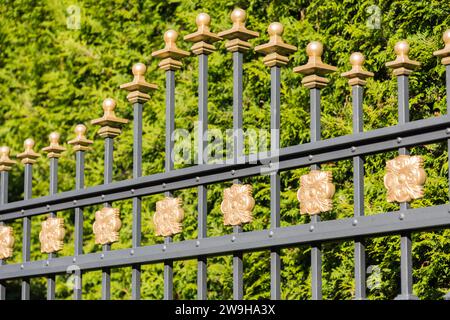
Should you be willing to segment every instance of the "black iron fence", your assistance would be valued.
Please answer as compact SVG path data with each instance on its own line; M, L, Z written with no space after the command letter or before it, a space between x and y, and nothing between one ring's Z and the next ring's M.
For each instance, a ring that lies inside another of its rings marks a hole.
M280 149L280 69L288 63L288 56L298 49L282 41L283 25L273 22L268 29L270 39L268 43L256 47L255 51L264 54L263 63L270 68L271 88L270 152L244 155L244 135L242 129L243 58L245 52L251 49L249 39L258 37L258 33L245 28L245 11L236 8L231 15L234 27L218 34L209 31L210 17L202 12L197 18L198 30L184 38L194 43L192 50L199 62L198 113L198 165L174 170L173 151L174 147L175 73L182 65L181 60L191 54L176 47L177 32L170 30L164 34L166 47L152 54L161 60L159 67L166 72L166 147L165 172L142 177L142 110L156 86L145 81L146 67L140 62L133 67L134 80L120 87L129 92L127 98L134 108L133 179L112 183L114 137L120 135L122 125L129 121L115 116L115 100L107 99L103 102L104 115L90 123L101 126L98 133L104 140L104 185L84 188L84 157L92 142L85 137L86 127L79 124L75 129L76 137L69 142L76 154L76 190L58 193L58 159L65 148L59 145L59 134L50 134L50 146L43 149L50 160L50 195L32 199L32 168L39 154L33 151L34 140L25 140L25 151L16 156L25 165L24 200L8 203L8 173L16 163L9 158L10 149L4 146L0 150L0 263L0 299L6 299L5 280L21 279L21 298L30 299L30 278L47 276L47 299L55 299L55 275L65 273L76 264L74 299L82 299L81 283L83 271L102 270L102 299L110 299L110 271L111 267L132 266L132 299L140 299L141 265L164 262L164 299L173 299L173 261L190 258L198 259L198 299L207 299L207 256L233 255L233 299L243 299L243 251L270 250L271 268L271 299L280 299L280 249L304 244L311 245L312 299L322 299L322 267L321 244L328 241L353 239L355 246L355 299L365 299L366 293L365 238L396 233L401 236L401 290L397 299L418 299L413 295L411 231L448 227L450 223L450 208L448 204L416 209L409 209L409 202L423 196L423 187L426 177L421 156L409 156L408 148L440 141L450 142L450 116L444 116L409 122L409 92L408 75L421 64L408 58L409 44L403 40L395 45L396 59L386 64L392 70L398 81L398 125L363 132L363 91L367 78L374 75L363 69L364 56L354 52L350 58L352 69L341 75L347 78L352 90L353 116L353 134L321 141L320 104L321 89L330 82L324 75L337 70L321 60L323 48L320 42L311 42L306 49L309 57L307 64L294 68L294 72L304 74L302 84L310 90L311 142ZM233 126L232 161L213 165L207 161L208 97L208 55L215 50L213 42L224 40L233 57ZM399 156L387 162L384 183L387 189L387 201L400 203L400 211L364 216L364 156L398 149ZM331 210L334 191L331 172L320 169L322 163L352 158L354 171L354 217L320 222L320 213ZM300 213L311 215L311 223L280 228L280 171L310 166L310 173L302 176L298 193ZM242 184L240 179L270 173L270 229L242 233L242 225L252 221L252 210L255 204L250 185ZM233 226L233 234L207 238L207 184L233 180L233 185L225 190L221 206L225 224ZM173 242L171 236L182 231L183 209L182 199L174 197L172 191L194 187L198 187L198 239ZM163 244L141 246L141 197L164 192L165 198L157 203L154 221L156 234L165 238ZM113 202L125 199L133 199L132 248L111 250L111 244L117 241L121 226L120 213ZM95 215L93 227L96 243L102 245L102 252L83 254L83 208L97 204L104 206ZM75 217L75 248L73 256L58 257L56 252L64 246L64 218L58 218L58 212L73 209ZM31 218L38 215L49 215L40 232L41 251L48 254L47 260L30 261ZM22 263L7 264L12 254L15 235L10 222L18 219L23 221ZM450 29L444 33L445 48L436 52L446 67L447 98L450 94ZM450 98L446 105L450 111Z

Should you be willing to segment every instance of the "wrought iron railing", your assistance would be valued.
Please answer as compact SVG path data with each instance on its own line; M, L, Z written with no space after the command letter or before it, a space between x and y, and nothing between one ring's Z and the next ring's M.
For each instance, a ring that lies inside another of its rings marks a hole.
M50 159L50 195L32 199L32 168L39 154L33 151L34 140L25 140L25 151L16 156L25 165L24 200L8 203L8 173L16 162L9 159L9 147L0 148L0 223L0 282L0 299L6 298L4 280L22 279L21 299L30 299L30 278L47 276L47 299L55 299L55 275L64 273L76 263L75 275L78 283L74 291L74 299L82 299L81 282L83 272L102 269L102 299L110 299L110 268L122 266L132 266L132 299L140 299L141 265L164 262L164 299L173 299L173 260L198 258L198 299L207 299L207 280L206 257L233 254L233 299L243 299L243 252L267 249L271 254L271 299L280 299L280 248L304 244L311 245L312 299L322 299L321 244L328 241L348 239L355 241L355 299L364 299L366 295L365 260L365 238L390 234L401 234L401 292L397 299L417 299L413 294L411 238L411 231L447 227L450 223L450 208L447 204L410 210L409 202L423 195L423 186L426 177L421 157L407 154L410 147L442 141L450 142L450 115L409 122L409 92L408 75L421 64L408 58L409 44L403 40L395 45L396 60L387 63L398 80L398 125L363 132L363 91L367 78L374 75L363 69L364 56L354 52L350 58L352 69L344 74L352 88L353 118L353 134L321 141L321 89L329 83L326 74L337 70L321 61L323 48L320 42L311 42L306 49L309 59L306 65L295 67L293 71L305 75L301 84L310 89L311 142L280 149L280 69L287 64L289 55L298 49L282 40L283 25L273 22L268 29L270 41L254 49L265 56L262 62L271 69L271 142L270 153L243 154L244 140L242 130L243 61L244 53L252 48L248 39L258 37L258 33L245 28L245 11L236 8L231 15L234 27L218 34L209 31L210 17L202 12L197 18L198 30L184 39L193 42L192 52L198 56L199 68L198 109L200 125L198 129L198 165L175 170L172 155L174 144L175 73L182 66L181 59L190 55L176 46L177 33L171 29L164 34L165 48L152 54L161 60L159 67L166 72L166 147L165 172L142 177L142 110L156 86L145 81L146 67L140 62L133 67L134 80L120 87L129 92L127 98L134 108L133 179L112 183L113 141L127 121L114 115L115 101L107 98L103 103L104 115L91 123L100 126L99 134L104 140L104 185L84 188L84 157L92 142L85 137L86 127L78 124L75 129L76 137L69 142L76 154L76 189L58 194L58 159L65 148L59 145L59 134L50 134L50 146L43 149ZM208 116L208 55L215 50L213 43L226 38L225 47L233 54L233 162L224 164L206 164ZM364 156L398 149L399 156L387 162L385 181L389 201L400 203L400 211L364 216ZM354 217L320 222L319 214L331 210L334 190L331 173L320 169L321 163L352 158L354 171ZM301 213L311 215L311 223L280 228L280 172L298 167L311 167L310 173L301 177L301 185L298 194ZM242 184L240 178L259 175L263 172L270 173L270 229L242 233L242 224L251 222L254 203L251 186ZM224 215L224 223L235 228L232 234L207 238L207 185L231 180L234 186L225 190L221 208ZM173 191L194 186L198 188L198 239L172 242L172 236L182 231L181 222L183 217L182 200L171 195ZM165 199L158 202L154 220L157 234L165 238L163 244L141 246L141 197L164 192ZM133 199L132 248L111 250L111 244L117 240L121 224L119 210L113 207L114 201ZM83 254L83 208L101 203L104 207L97 212L93 228L96 243L104 246L101 252ZM63 245L65 232L63 219L57 217L57 212L73 209L75 215L74 256L57 257L56 253ZM46 260L30 261L31 220L33 216L49 214L40 233L41 251L49 254ZM22 263L6 264L7 259L12 256L14 233L8 223L18 219L23 221ZM447 108L450 109L450 29L444 33L445 48L436 52L446 67Z

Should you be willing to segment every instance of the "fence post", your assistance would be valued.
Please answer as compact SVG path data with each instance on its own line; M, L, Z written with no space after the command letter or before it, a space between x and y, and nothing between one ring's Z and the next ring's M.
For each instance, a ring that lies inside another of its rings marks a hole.
M104 156L104 184L108 184L112 182L113 174L113 141L121 132L120 127L124 124L128 123L128 120L116 117L114 111L116 107L116 103L113 99L109 98L103 101L103 106L104 114L102 118L96 119L91 121L91 124L100 125L101 129L97 132L104 140L104 147L105 151ZM110 300L110 268L102 268L102 300ZM111 244L103 244L103 251L106 252L111 250ZM107 207L111 207L111 203L105 201L104 206Z
M268 43L255 47L255 51L266 55L263 59L264 64L270 68L271 76L271 138L271 152L270 154L272 159L277 159L279 155L280 143L280 107L281 67L287 64L289 60L288 56L297 50L297 48L284 42L282 36L284 29L282 23L274 22L269 25L268 30L270 38ZM271 229L275 229L280 227L280 192L281 186L277 160L272 160L270 164L274 171L270 173L270 186L271 194L270 198L271 224ZM276 248L271 249L271 300L279 300L281 297L281 282L280 273L281 267L280 250Z
M243 154L244 144L242 127L243 123L243 108L242 104L243 96L243 53L251 49L252 45L247 40L258 37L260 33L249 30L245 27L246 16L246 12L239 8L233 10L230 17L233 23L232 28L219 33L218 36L228 40L225 45L226 49L232 53L233 57L233 163L237 163ZM233 255L233 299L238 300L243 299L243 256L242 252L235 252ZM242 232L242 226L234 226L233 230L236 234ZM232 183L240 183L238 179L234 179Z
M86 132L86 126L80 124L76 126L74 131L77 137L67 143L73 145L73 149L76 153L76 170L75 189L78 190L84 189L84 172L85 152L93 149L89 146L92 145L93 141L87 139L85 134ZM77 207L74 212L75 216L75 230L74 235L75 241L73 262L76 263L76 257L83 254L83 223L84 219L83 214L83 210L81 207ZM81 270L75 270L74 273L75 280L74 293L74 300L82 300L82 274Z
M409 45L406 41L401 41L396 43L394 49L397 56L396 60L386 63L386 66L393 69L393 74L397 76L398 92L398 110L399 124L404 124L409 121L409 74L421 64L419 62L408 59ZM394 299L399 300L418 300L417 296L413 295L412 262L412 251L411 232L404 232L401 236L400 251L401 249L401 293ZM407 211L410 207L408 202L402 202L400 205L400 211ZM408 155L409 153L408 149L403 147L399 149L399 155Z
M142 118L143 106L150 98L148 92L157 88L157 86L146 82L145 77L146 67L143 63L138 63L133 66L132 71L134 78L132 82L121 85L120 88L130 92L127 96L128 101L133 105L134 120L133 129L133 179L142 176ZM141 247L141 197L133 197L133 213L132 236L132 244L133 248ZM141 296L140 290L141 286L141 265L132 265L132 300L139 300Z
M198 165L207 163L207 141L208 119L208 55L214 52L217 49L211 44L222 39L210 31L210 16L205 13L201 13L196 17L196 22L198 29L197 31L184 37L184 40L194 42L194 44L191 49L194 54L198 56L199 67L198 92L198 105L199 121L197 137L198 137ZM207 185L198 185L198 239L202 239L207 237ZM200 300L207 300L207 260L206 256L198 256L197 279L197 298Z
M33 139L26 139L24 143L25 151L17 155L17 156L25 166L24 179L24 200L28 200L32 198L32 166L40 155L34 152L33 149L35 143ZM24 263L30 261L31 233L31 217L23 217L23 229L22 252L22 262ZM30 279L26 278L22 279L21 296L22 300L30 300Z
M446 70L446 96L447 110L447 114L450 114L450 29L447 29L443 34L442 40L443 39L445 46L443 49L434 52L433 55L440 57L442 59L441 62L445 66ZM447 140L448 150L448 161L450 164L450 139ZM450 291L444 297L445 300L450 300ZM450 184L450 170L449 168L448 178ZM450 185L449 187L449 193L450 191ZM450 193L449 196L450 198Z
M363 94L366 83L365 79L369 77L373 77L374 73L363 70L362 66L365 60L364 56L360 52L351 53L350 62L352 66L351 70L341 75L349 79L348 83L352 88L353 123L353 133L364 132L363 123ZM355 300L366 300L366 275L365 246L364 239L360 238L355 240L354 254L355 264L354 268L355 272ZM359 217L364 215L364 157L356 155L353 159L353 172L354 194L354 214L355 220Z
M16 162L9 158L10 152L10 148L6 146L0 147L0 205L4 205L4 204L8 203L8 188L9 172L12 168L12 167ZM0 283L0 300L6 300L6 287L2 280ZM1 266L7 263L4 259L0 259L0 266ZM4 226L4 221L0 222L0 226Z
M310 106L311 118L310 122L311 138L311 142L318 142L321 138L320 103L320 89L325 87L328 84L329 80L321 76L337 70L337 68L323 63L321 57L323 50L323 45L317 41L313 41L307 45L308 64L300 66L293 69L293 71L307 76L303 78L302 83L305 87L310 89ZM322 300L322 263L321 246L319 242L312 245L311 252L312 286L312 300ZM311 217L311 223L316 223L320 221L320 216L316 214ZM319 165L312 165L311 170L319 170Z
M50 160L50 181L49 194L53 195L57 193L58 185L58 159L61 155L61 153L67 149L59 145L59 141L60 135L56 132L52 132L49 137L50 142L50 146L43 148L42 151L47 152ZM47 300L55 300L55 275L51 275L47 277ZM56 251L54 252L48 252L48 259L56 258ZM57 218L56 212L50 212L49 218Z
M179 49L176 45L176 41L178 37L178 33L173 30L169 30L164 33L165 48L152 53L152 56L158 58L163 59L158 65L160 69L165 70L166 74L166 116L165 151L165 172L173 171L174 163L172 156L173 144L172 135L174 131L175 94L175 71L181 68L182 64L179 60L190 55L189 52ZM164 300L173 300L173 261L164 261ZM164 243L168 244L172 242L172 237L169 236L164 238ZM171 196L171 192L165 192L165 196Z

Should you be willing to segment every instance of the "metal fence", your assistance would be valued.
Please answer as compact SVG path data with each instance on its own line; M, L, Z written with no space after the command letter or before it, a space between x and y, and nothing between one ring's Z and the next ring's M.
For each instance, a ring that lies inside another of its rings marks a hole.
M9 147L0 148L1 193L0 200L0 300L6 297L4 280L21 279L21 299L30 299L30 278L43 276L47 277L47 299L55 299L55 275L64 273L76 263L74 299L82 299L81 283L83 271L102 270L102 299L110 299L110 268L132 266L132 299L140 299L141 265L164 262L164 299L173 299L173 261L194 258L198 259L198 299L207 299L207 257L233 254L233 299L243 299L243 251L270 250L271 267L271 299L280 299L280 249L300 245L311 245L312 299L322 299L321 244L328 241L353 240L355 257L355 299L366 299L365 238L398 233L401 237L401 291L396 299L418 299L413 295L411 231L447 227L450 223L450 208L448 204L416 209L409 209L409 202L423 196L423 187L426 177L421 156L409 156L408 148L446 140L450 147L450 116L442 116L409 122L409 92L408 75L421 64L408 58L409 44L403 40L395 45L396 60L386 63L398 80L398 125L363 132L363 91L367 78L374 75L363 69L364 56L354 52L350 58L352 69L341 75L347 78L352 90L353 118L353 134L321 141L321 89L330 82L324 75L337 70L321 60L323 48L320 42L311 42L306 48L309 59L307 64L293 69L304 76L301 84L310 89L311 142L280 149L280 69L288 63L288 56L298 49L282 41L283 25L273 22L268 29L270 42L256 47L255 51L264 54L263 63L270 68L271 80L270 154L243 154L244 141L242 131L243 67L244 53L252 48L248 40L260 36L245 27L246 12L237 8L231 15L233 27L216 35L209 30L210 17L202 12L197 18L198 31L183 38L194 43L192 50L199 62L198 113L198 165L176 170L171 156L174 146L175 74L182 65L181 60L191 54L176 47L177 32L170 30L164 34L165 48L153 53L154 57L162 59L158 67L166 72L166 145L165 172L142 177L142 108L156 86L147 82L144 77L146 67L138 62L133 68L134 80L120 87L129 92L127 98L134 108L133 179L112 183L113 141L128 120L119 118L114 114L115 102L110 98L103 102L104 115L90 123L101 126L98 133L104 140L104 184L84 189L84 168L85 154L93 143L85 137L86 127L80 124L75 128L76 138L68 142L76 152L76 190L58 193L58 159L65 148L59 145L57 132L50 135L50 146L43 149L50 160L50 195L32 199L32 169L38 155L33 149L34 140L26 139L24 152L17 155L25 167L24 200L8 203L8 173L16 162L9 159ZM215 50L213 43L222 39L233 58L233 162L223 164L205 163L208 121L208 55ZM384 183L387 189L388 201L400 203L400 211L364 216L364 156L398 149L399 156L387 162ZM334 190L331 173L320 168L321 163L352 158L354 171L354 217L320 222L320 213L331 210ZM309 166L310 172L302 177L299 191L300 213L311 215L311 223L280 228L280 171ZM240 179L257 175L270 172L270 229L242 233L242 224L251 223L254 204L251 186L242 184ZM233 234L207 238L207 185L232 180L232 187L225 189L221 207L225 224L233 226ZM171 236L182 231L183 212L181 199L173 197L172 191L194 187L198 187L198 239L173 242ZM141 197L164 192L165 198L157 203L154 218L157 235L164 237L164 243L141 247ZM132 248L111 250L111 244L117 241L121 225L119 209L113 207L115 200L133 199ZM102 252L83 254L83 207L101 204L103 209L96 212L93 227L96 243L102 245ZM59 211L74 209L75 221L75 247L73 256L58 257L56 253L64 244L64 219L56 217ZM38 215L49 215L40 232L41 251L48 254L48 259L30 262L31 218ZM11 257L14 243L14 232L8 224L17 219L23 222L22 263L6 264L7 259ZM445 48L434 53L446 67L447 108L450 109L450 29L444 33Z

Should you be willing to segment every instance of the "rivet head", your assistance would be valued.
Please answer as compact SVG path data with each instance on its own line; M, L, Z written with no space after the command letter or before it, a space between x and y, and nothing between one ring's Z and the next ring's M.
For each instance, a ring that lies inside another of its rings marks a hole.
M22 209L21 212L21 214L24 214L25 212L26 211Z
M402 138L398 137L397 139L397 143L401 143L402 142Z
M77 202L77 200L73 200L73 204L76 204Z
M356 147L352 146L351 148L351 152L355 152L356 151Z
M269 237L272 237L274 234L275 233L271 230L269 233Z
M231 240L233 243L236 239L236 237L234 236L232 236Z
M196 179L197 183L200 179L200 177L197 176Z
M196 247L199 247L200 245L200 241L196 241Z
M24 265L22 263L20 266L21 269L24 269Z
M162 186L164 188L166 188L166 183L163 183Z
M358 220L356 219L355 218L352 222L352 225L355 226L358 224Z
M309 155L309 160L310 162L313 158L313 156L311 155Z
M235 170L231 170L231 174L234 175L235 175Z
M166 251L167 247L166 245L163 245L162 251Z
M47 210L51 209L50 208L50 205L46 205Z
M74 262L76 262L76 258L75 257L71 260Z
M450 128L447 128L446 131L447 134L450 134Z
M399 218L400 220L404 220L405 216L404 213L400 213Z
M130 255L134 255L134 250L133 249L130 251Z
M311 232L315 230L313 229L315 229L313 225L312 224L309 228L310 233Z
M49 261L47 260L45 264L47 266L49 266Z
M134 191L136 190L132 189L130 190L131 194L134 194L136 192Z
M105 197L105 195L101 195L101 198L104 199Z
M100 257L102 260L104 258L104 254L102 253Z

